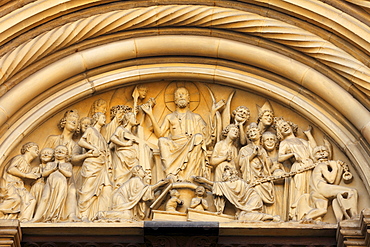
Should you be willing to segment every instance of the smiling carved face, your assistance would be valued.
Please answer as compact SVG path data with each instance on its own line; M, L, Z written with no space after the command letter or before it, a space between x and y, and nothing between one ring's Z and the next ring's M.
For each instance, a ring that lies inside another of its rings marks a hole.
M281 123L278 128L279 128L280 131L283 136L287 136L291 134L292 134L292 128L288 122L285 121Z
M257 127L253 127L249 129L247 134L249 139L252 141L257 140L261 137L259 129Z
M239 129L237 127L234 127L230 128L230 129L228 133L228 137L232 140L236 140L238 138L239 134Z
M243 108L241 108L237 110L235 114L235 121L238 122L247 122L249 120L250 114L248 110Z
M67 114L65 127L68 131L72 132L76 131L78 127L78 119L79 117L77 115L73 114L69 114L68 116Z
M53 149L49 148L46 148L42 150L40 154L40 158L42 163L45 164L48 162L50 162L52 160L54 152Z
M276 147L277 142L277 138L275 134L271 133L267 133L265 132L262 136L262 144L264 148L268 151L271 151L275 149Z
M68 153L68 151L67 147L63 146L58 146L55 148L54 155L56 160L62 160L66 158Z

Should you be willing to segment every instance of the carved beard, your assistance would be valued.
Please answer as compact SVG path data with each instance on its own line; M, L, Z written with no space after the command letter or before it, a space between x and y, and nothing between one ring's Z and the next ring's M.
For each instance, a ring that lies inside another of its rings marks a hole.
M175 103L179 108L183 108L187 107L188 103L189 102L185 99L177 99L176 98Z

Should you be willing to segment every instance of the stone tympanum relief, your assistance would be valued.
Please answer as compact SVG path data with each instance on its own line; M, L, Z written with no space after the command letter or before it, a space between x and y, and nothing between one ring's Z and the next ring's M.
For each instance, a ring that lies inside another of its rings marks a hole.
M350 166L335 157L346 157L336 150L319 130L312 128L307 121L283 106L256 95L224 86L190 82L171 82L151 83L121 88L78 103L62 112L58 113L26 138L19 154L2 165L0 204L0 219L18 219L23 222L126 222L148 220L264 222L333 223L358 216L361 205L357 188L359 178L351 173ZM301 127L290 121L298 121ZM39 146L43 148L39 154Z

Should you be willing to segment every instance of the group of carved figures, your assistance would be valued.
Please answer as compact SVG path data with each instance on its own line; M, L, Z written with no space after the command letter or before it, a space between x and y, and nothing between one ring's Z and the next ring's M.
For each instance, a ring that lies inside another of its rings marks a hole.
M240 106L230 111L231 94L228 100L215 101L211 91L213 103L207 120L189 109L190 95L185 87L178 87L174 93L175 111L165 116L160 126L153 113L154 99L144 102L148 90L142 85L135 88L131 105L115 105L110 110L111 121L106 125L106 101L95 100L88 117L81 118L77 110L68 110L59 123L62 134L49 136L40 152L37 144L30 142L23 145L20 154L9 161L4 168L1 182L0 205L0 218L17 219L24 222L97 221L112 219L150 219L147 205L167 193L165 211L176 211L177 206L183 204L179 191L169 188L176 183L193 183L198 185L189 207L200 211L209 210L210 204L204 197L211 193L216 214L223 214L227 200L234 207L236 220L252 221L279 220L309 221L321 222L331 204L337 221L357 216L357 190L339 184L342 178L346 183L351 182L352 176L344 162L331 160L332 152L330 143L324 139L325 145L318 146L309 130L304 132L308 140L296 136L297 126L281 118L276 118L269 102L258 108L258 121L249 123L250 113L248 107ZM151 130L158 138L158 145L161 164L156 164L153 154L154 145L145 140L142 124L146 121L151 123ZM163 177L152 183L152 168L163 169ZM30 166L35 159L41 163L35 167ZM28 190L27 183L31 184Z

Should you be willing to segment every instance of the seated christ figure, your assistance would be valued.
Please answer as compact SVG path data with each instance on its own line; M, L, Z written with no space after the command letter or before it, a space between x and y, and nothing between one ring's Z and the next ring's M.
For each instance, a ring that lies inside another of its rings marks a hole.
M176 110L172 113L166 115L161 126L159 126L154 117L151 107L147 105L142 106L143 111L147 113L153 124L154 132L159 139L158 142L162 162L165 169L166 176L171 174L177 176L179 180L190 181L190 177L193 175L197 176L202 175L202 171L205 167L206 153L206 145L205 141L206 127L207 127L205 122L200 115L194 113L189 109L190 97L188 90L183 87L178 87L174 94L174 101L176 105Z

